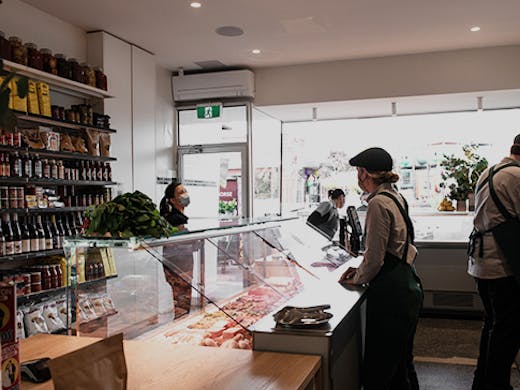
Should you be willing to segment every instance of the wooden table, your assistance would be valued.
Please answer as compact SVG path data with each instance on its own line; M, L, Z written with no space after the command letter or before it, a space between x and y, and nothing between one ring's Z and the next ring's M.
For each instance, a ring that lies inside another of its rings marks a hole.
M320 361L319 356L250 351L185 345L173 345L156 341L124 340L124 347L128 373L128 389L166 389L170 388L187 389L320 389L319 379ZM100 340L95 338L40 334L21 341L20 346L21 362L44 357L54 358ZM22 389L53 389L52 380L42 384L35 384L23 381Z

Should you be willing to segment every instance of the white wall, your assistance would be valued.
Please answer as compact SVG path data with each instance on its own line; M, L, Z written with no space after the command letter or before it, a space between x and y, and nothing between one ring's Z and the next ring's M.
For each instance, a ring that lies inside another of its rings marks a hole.
M520 45L508 46L394 56L366 59L350 60L322 63L255 69L256 83L256 91L255 106L320 102L407 96L499 90L520 88Z
M0 7L0 30L6 34L6 37L13 36L17 36L21 38L23 42L33 42L40 48L49 48L55 53L62 53L69 57L77 58L80 62L86 60L87 48L87 39L85 31L77 27L18 0L4 0Z

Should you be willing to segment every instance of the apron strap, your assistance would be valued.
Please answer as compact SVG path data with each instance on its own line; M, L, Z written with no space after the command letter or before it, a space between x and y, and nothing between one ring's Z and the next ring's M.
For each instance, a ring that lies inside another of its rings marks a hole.
M493 178L495 174L498 170L496 171L495 172L494 167L491 167L489 173L489 188L490 194L494 202L501 213L506 220L516 219L509 213L509 212L505 207L498 197L498 196L494 188Z
M484 186L486 184L490 181L491 173L492 168L494 171L495 174L499 172L501 170L508 167L513 166L518 166L520 167L517 163L513 162L509 162L501 166L495 170L494 169L496 166L496 165L491 167L487 178L482 181L478 187L476 189L475 194L479 192Z
M404 220L406 227L406 241L405 245L404 252L402 259L405 262L407 262L407 258L410 240L413 245L415 236L414 233L414 229L413 224L408 214L408 205L406 201L402 195L400 196L406 207L406 211L405 209L394 195L388 192L381 192L377 195L382 195L387 197L394 201L400 212Z

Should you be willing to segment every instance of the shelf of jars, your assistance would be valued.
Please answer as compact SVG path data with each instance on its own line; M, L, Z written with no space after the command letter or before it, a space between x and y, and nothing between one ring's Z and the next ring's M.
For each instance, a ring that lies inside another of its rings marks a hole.
M10 262L22 260L27 260L39 258L55 256L59 255L63 255L63 249L52 249L54 250L49 250L33 252L30 252L19 254L3 256L0 256L0 263L6 262Z
M76 207L58 207L36 208L4 208L0 209L0 214L6 213L27 214L36 214L45 213L49 214L54 213L80 212L85 211L88 207L78 206Z
M110 181L102 181L80 180L72 180L50 179L40 179L20 177L5 177L0 179L0 184L9 185L9 184L18 185L31 184L38 185L59 186L63 185L86 186L114 186L118 184L118 183Z
M114 133L118 132L114 129L107 128L94 126L86 124L68 121L40 115L38 115L20 111L15 111L16 116L19 120L43 125L54 126L58 127L63 130L67 130L67 129L76 131L78 130L87 129L94 130L107 133Z
M4 68L9 71L15 71L20 75L39 80L49 84L53 90L73 96L85 98L97 98L101 99L115 97L106 91L95 87L49 73L24 65L16 63L11 61L3 60Z
M17 152L20 154L28 154L32 156L47 157L51 157L72 160L83 160L105 162L114 161L118 160L114 157L95 156L76 152L54 151L35 149L24 147L20 147L16 148L10 146L0 145L0 152L8 153L12 153Z

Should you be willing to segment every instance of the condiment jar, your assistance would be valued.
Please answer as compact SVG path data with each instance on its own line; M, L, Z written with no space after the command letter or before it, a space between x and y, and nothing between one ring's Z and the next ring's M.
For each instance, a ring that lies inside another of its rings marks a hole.
M5 38L5 35L3 31L0 31L0 57L4 59L5 60L11 60L11 44L9 40Z
M27 52L27 64L31 67L39 70L43 70L43 63L41 54L37 47L34 43L26 43L25 45Z
M21 39L15 36L10 36L9 41L11 45L11 59L12 61L23 65L27 65L27 53L26 49L22 44Z
M81 74L81 82L85 84L88 84L88 73L87 75L88 69L89 67L87 63L82 63L80 64Z
M96 87L100 89L107 90L107 77L104 73L102 68L101 67L97 67L93 70L95 70L96 82Z
M68 62L71 70L72 76L72 80L79 82L82 82L82 69L81 67L75 58L69 58Z
M85 68L85 74L86 84L90 85L88 86L96 87L96 75L94 70L90 65L86 64L85 65L84 70Z
M41 48L40 52L42 56L43 66L43 70L49 73L56 75L58 75L57 62L57 58L53 55L51 50L46 48Z
M58 75L63 78L72 79L70 64L66 59L64 54L56 54L55 57L56 58Z

